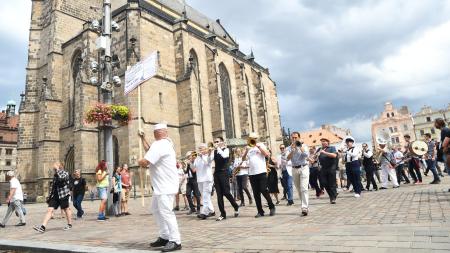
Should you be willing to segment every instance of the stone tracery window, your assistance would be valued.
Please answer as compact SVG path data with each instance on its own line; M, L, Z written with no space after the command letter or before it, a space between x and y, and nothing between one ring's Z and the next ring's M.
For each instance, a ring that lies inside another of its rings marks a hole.
M224 122L225 128L226 138L231 139L229 138L234 138L233 119L232 105L231 98L231 88L229 74L224 64L222 62L219 66L220 83L222 98L223 106Z
M68 98L68 123L69 125L73 125L75 120L75 85L77 81L80 72L82 60L81 59L81 53L79 50L74 53L73 59L72 57L71 71L72 75L71 76L72 78L69 83Z

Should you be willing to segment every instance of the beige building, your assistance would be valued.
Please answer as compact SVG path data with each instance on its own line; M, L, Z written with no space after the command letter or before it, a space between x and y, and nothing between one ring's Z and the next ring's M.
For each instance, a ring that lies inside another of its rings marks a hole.
M351 135L351 130L347 129L340 128L332 125L322 125L321 128L302 132L300 132L300 137L303 142L309 147L313 146L316 147L321 145L320 138L326 138L330 140L330 144L333 146L339 147L343 141L346 136Z
M413 116L414 123L415 133L418 139L423 139L425 133L430 133L435 140L440 140L440 130L434 127L434 120L437 118L441 118L445 119L448 124L450 117L450 103L447 108L439 110L433 110L430 106L426 106L422 107L420 111Z
M123 86L114 90L114 103L130 106L133 119L127 126L118 127L113 133L115 164L128 163L132 166L137 166L137 160L143 155L139 153L138 120L142 120L147 136L151 137L152 125L165 120L179 156L195 148L199 143L211 141L214 137L221 136L233 141L245 138L251 132L257 132L270 147L275 148L282 141L278 102L275 82L271 78L268 69L258 64L253 54L245 54L239 50L239 46L218 20L212 20L178 0L113 0L113 18L121 27L120 32L113 32L113 53L119 57L120 67L113 71L124 81L124 74L127 68L155 51L159 53L159 69L157 75L142 85L142 119L137 119L138 99L136 90L124 97ZM51 167L53 162L60 160L66 162L66 168L71 172L78 167L89 180L93 180L92 174L99 160L103 158L101 133L96 125L86 124L83 119L87 110L97 102L99 95L98 86L90 83L92 75L89 65L94 60L99 61L95 43L100 34L93 28L91 20L101 18L101 12L92 7L101 7L103 0L80 0L74 1L52 0L32 0L32 10L25 96L20 106L19 140L18 145L18 168L24 182L38 195L45 194L52 172Z
M414 132L414 128L412 115L409 111L407 106L403 106L399 109L394 108L391 102L387 102L384 106L384 111L376 118L372 120L371 128L372 136L372 142L374 146L376 143L376 134L382 132L389 133L391 139L390 141L392 145L403 146L405 145L405 141L403 137L405 134L409 134L412 140L416 139Z

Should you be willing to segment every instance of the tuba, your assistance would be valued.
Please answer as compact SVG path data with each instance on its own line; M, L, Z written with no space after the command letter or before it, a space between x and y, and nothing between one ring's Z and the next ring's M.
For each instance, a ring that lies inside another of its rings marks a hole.
M386 145L389 150L392 148L392 144L391 140L392 138L390 134L390 133L385 130L380 130L376 133L375 140L375 145ZM376 161L380 161L382 154L382 152L378 152Z

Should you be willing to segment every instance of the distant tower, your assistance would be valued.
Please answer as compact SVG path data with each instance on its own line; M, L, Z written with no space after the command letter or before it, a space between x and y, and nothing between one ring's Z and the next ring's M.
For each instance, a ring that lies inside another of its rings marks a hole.
M11 117L15 116L15 109L16 105L15 101L11 100L7 103L6 113L7 117Z

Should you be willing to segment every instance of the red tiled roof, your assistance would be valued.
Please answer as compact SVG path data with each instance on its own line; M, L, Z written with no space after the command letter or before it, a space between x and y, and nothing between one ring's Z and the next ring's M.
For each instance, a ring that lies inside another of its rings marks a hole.
M18 127L19 117L20 116L16 115L12 117L7 118L6 115L6 113L0 112L0 126L12 128L16 128Z

